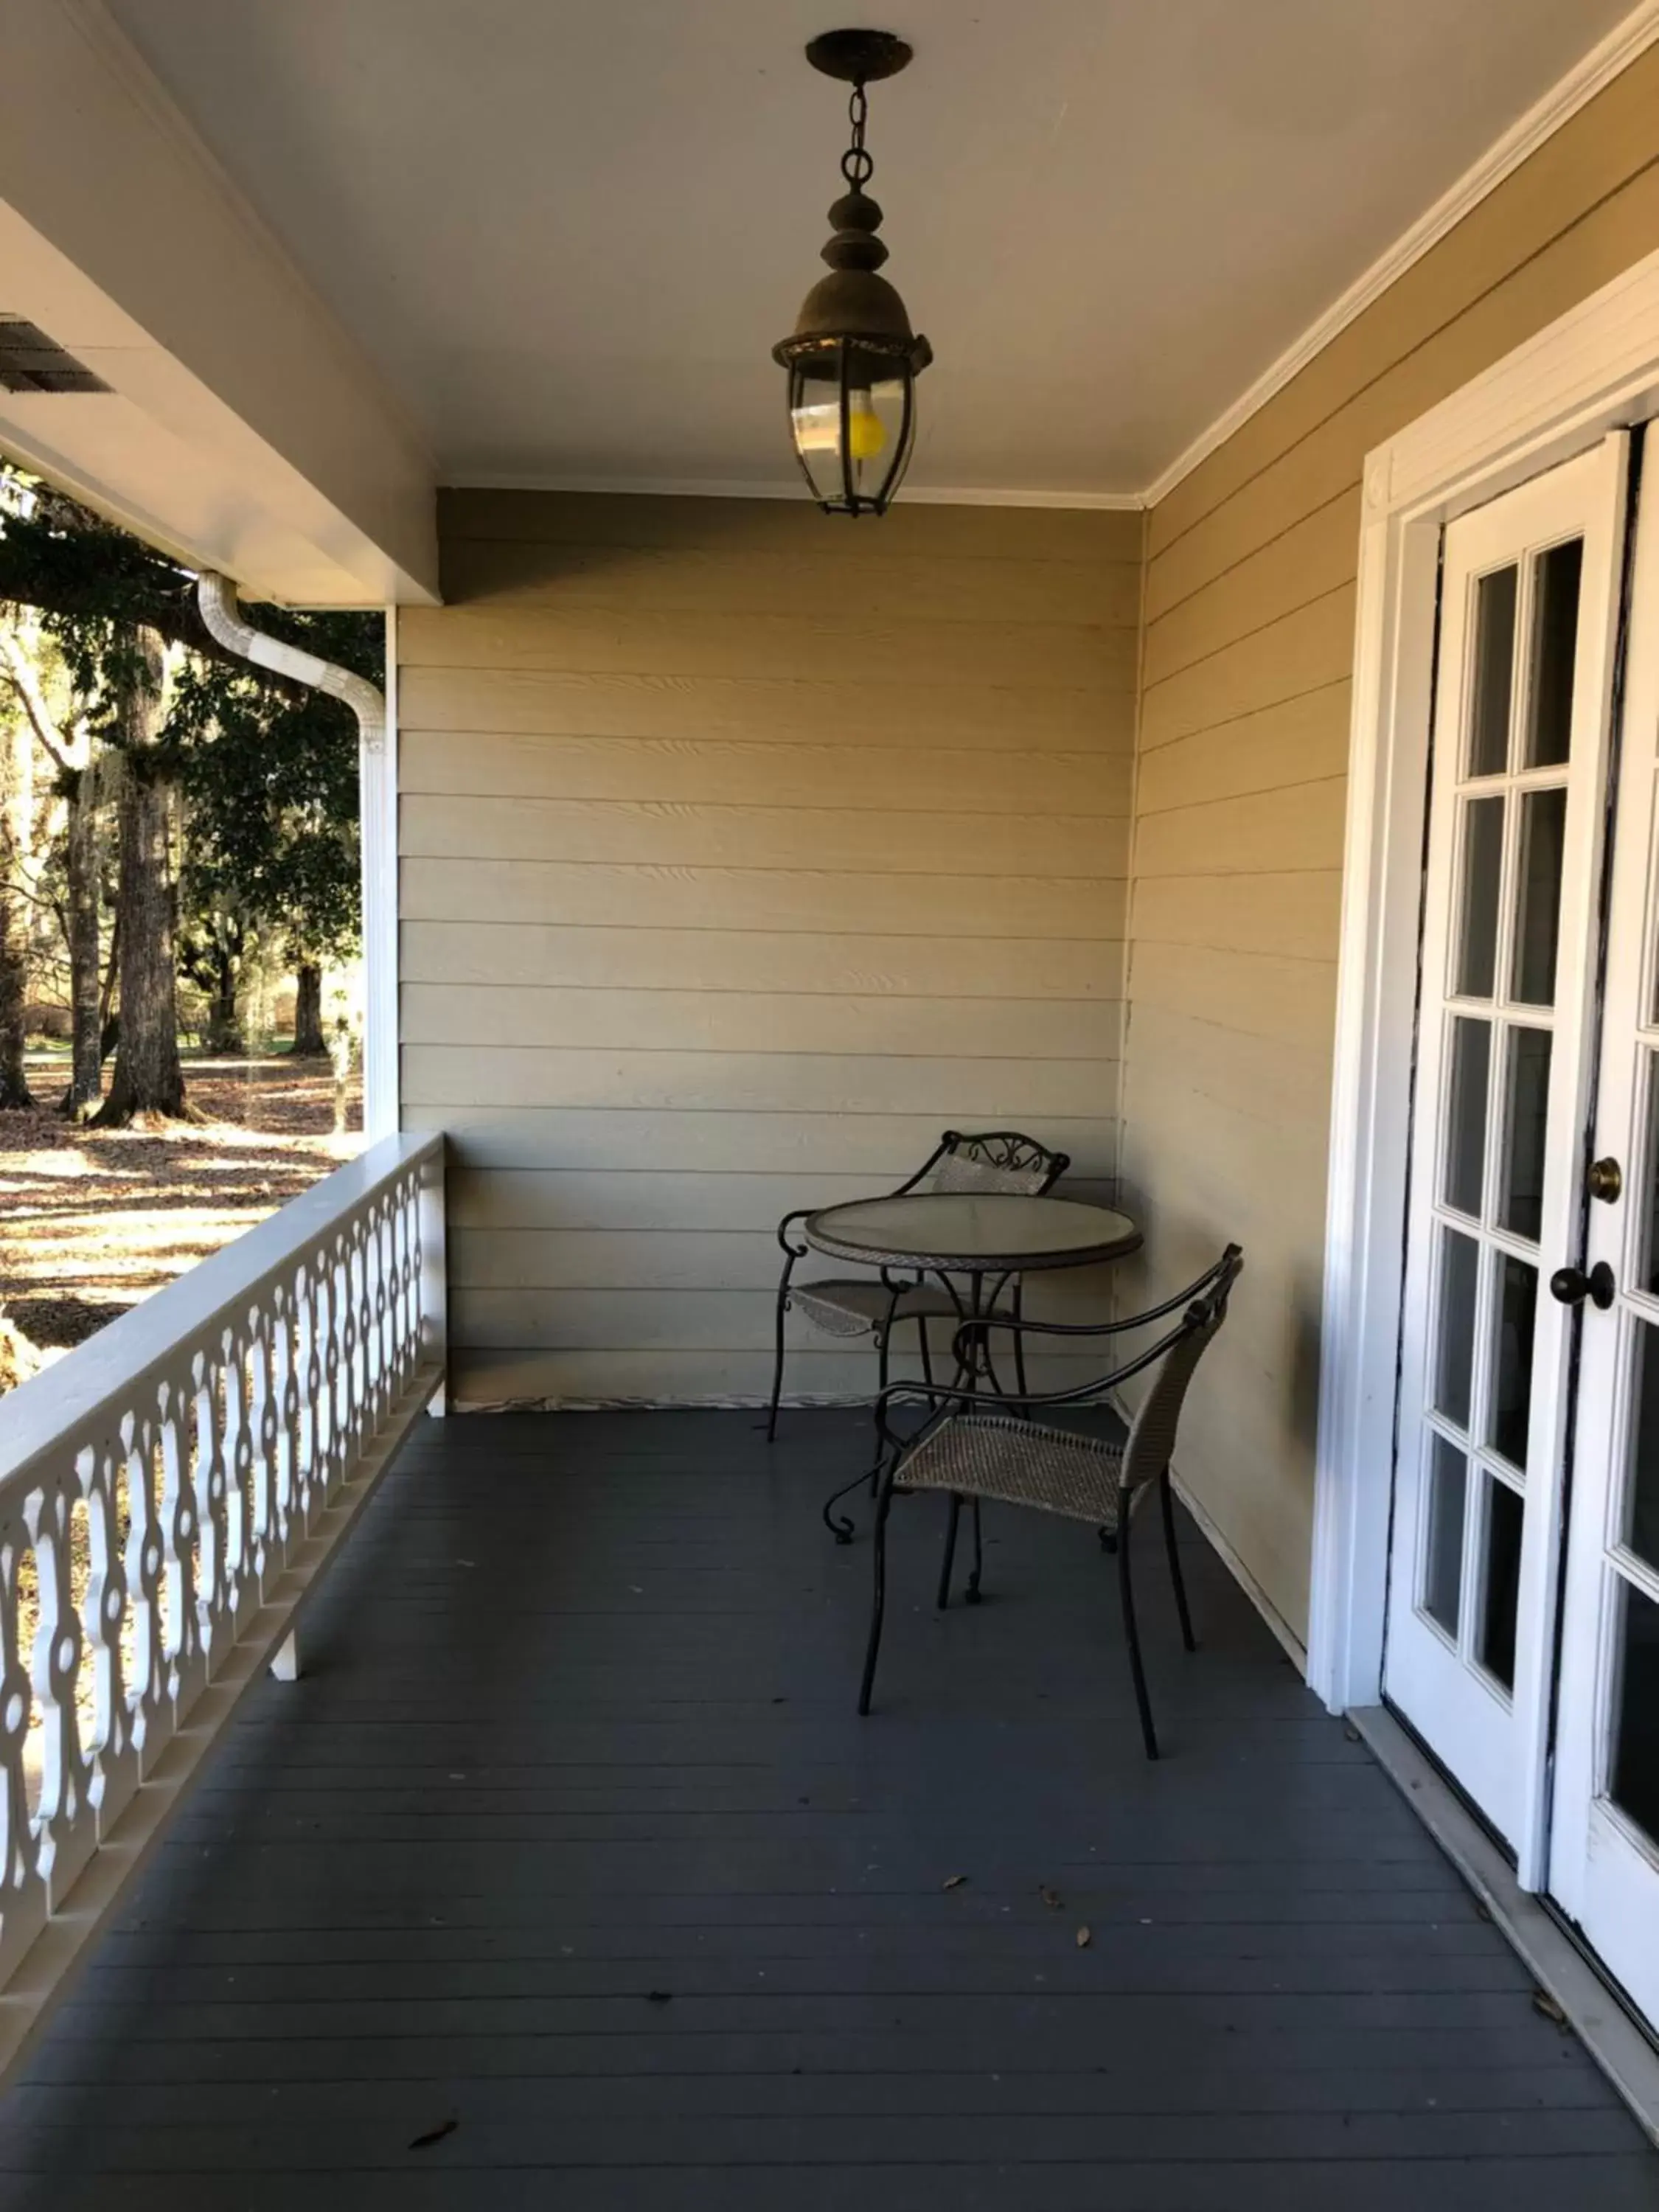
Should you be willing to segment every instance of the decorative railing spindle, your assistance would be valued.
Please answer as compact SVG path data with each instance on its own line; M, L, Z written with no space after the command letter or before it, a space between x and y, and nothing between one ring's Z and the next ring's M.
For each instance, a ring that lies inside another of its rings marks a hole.
M100 1846L159 1822L202 1754L202 1728L179 1733L198 1706L216 1726L257 1664L279 1647L308 1583L371 1487L398 1435L442 1382L442 1139L389 1138L118 1321L0 1405L0 1998L14 1983L29 1996L0 2006L0 2064L22 2031L15 2022L44 2001L19 1967L46 1932L71 1956L87 1929L56 1919L75 1881L97 1864Z

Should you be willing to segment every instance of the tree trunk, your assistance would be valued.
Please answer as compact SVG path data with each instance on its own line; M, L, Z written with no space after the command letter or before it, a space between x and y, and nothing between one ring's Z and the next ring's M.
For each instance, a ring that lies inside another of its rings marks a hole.
M219 946L215 993L210 1003L206 1042L210 1052L240 1056L246 1049L238 987L239 976L236 960L227 946Z
M120 919L118 905L112 927L103 981L99 1000L99 1036L100 1063L107 1060L116 1048L118 1040L119 1023L116 994L118 977L120 937Z
M322 1030L322 969L317 963L301 963L296 969L296 993L293 1051L296 1056L322 1056L329 1048Z
M24 850L29 835L30 785L23 747L27 741L21 728L11 744L0 746L0 1109L27 1109L33 1103L27 1085L24 1060L27 935L20 880Z
M21 919L9 879L13 862L9 840L0 841L0 864L8 879L0 882L0 1109L25 1109L34 1104L27 1083L24 1058L25 958Z
M175 988L175 895L172 866L172 784L158 769L152 748L160 711L162 670L161 641L155 631L142 627L133 633L143 673L132 685L123 705L125 766L121 799L118 915L120 932L120 1030L111 1091L95 1119L100 1127L124 1126L144 1113L182 1118L185 1112L185 1087L179 1051Z
M61 1108L72 1120L84 1120L101 1098L101 1020L99 933L99 881L97 838L97 770L95 759L76 773L67 799L68 817L66 829L67 934L70 959L72 1036L71 1079Z

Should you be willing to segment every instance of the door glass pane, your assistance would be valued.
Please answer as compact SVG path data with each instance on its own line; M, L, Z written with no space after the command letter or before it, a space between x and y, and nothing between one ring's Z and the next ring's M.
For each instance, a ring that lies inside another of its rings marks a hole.
M1646 1127L1642 1157L1646 1179L1643 1237L1638 1256L1638 1271L1636 1288L1652 1293L1659 1291L1659 1055L1645 1054L1647 1083Z
M1474 679L1468 775L1476 776L1502 773L1507 766L1514 665L1518 569L1513 565L1480 578L1476 586Z
M1501 796L1464 802L1463 876L1459 930L1454 963L1455 994L1473 998L1491 998L1494 988L1498 908L1505 801Z
M1552 1036L1548 1031L1517 1027L1507 1032L1508 1075L1499 1213L1501 1224L1512 1233L1535 1242L1540 1237Z
M1613 1687L1613 1754L1609 1795L1650 1836L1659 1840L1659 1605L1620 1579L1619 1601L1623 1618L1614 1626L1618 1671Z
M1467 1487L1467 1464L1462 1452L1437 1431L1432 1437L1427 1535L1423 1595L1423 1608L1455 1639L1458 1630Z
M1565 787L1524 793L1522 805L1512 998L1528 1005L1553 1005L1566 796Z
M1631 1383L1632 1438L1623 1534L1631 1549L1652 1566L1659 1569L1659 1329L1640 1321L1636 1324Z
M1534 607L1530 672L1531 678L1523 763L1528 768L1564 764L1569 759L1577 623L1583 550L1582 539L1574 539L1537 555L1534 564Z
M1451 1422L1467 1428L1469 1416L1475 1309L1479 1273L1480 1246L1474 1238L1448 1229L1442 1231L1438 1340L1435 1405Z
M1538 1277L1536 1267L1506 1254L1500 1255L1489 1442L1518 1470L1526 1468Z
M1487 1022L1461 1016L1453 1019L1443 1194L1446 1205L1479 1218L1482 1209L1491 1027Z
M1479 1655L1483 1664L1505 1688L1512 1690L1514 1683L1518 1598L1524 1506L1522 1498L1502 1482L1488 1478L1483 1587Z

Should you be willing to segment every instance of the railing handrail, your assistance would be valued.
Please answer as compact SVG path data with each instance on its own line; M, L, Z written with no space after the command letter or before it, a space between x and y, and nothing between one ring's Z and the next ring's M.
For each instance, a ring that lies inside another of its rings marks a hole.
M67 1356L0 1399L0 1497L28 1481L37 1455L58 1445L66 1430L114 1419L149 1377L173 1358L179 1343L233 1320L253 1292L415 1163L441 1152L441 1134L400 1132L374 1145L110 1323Z

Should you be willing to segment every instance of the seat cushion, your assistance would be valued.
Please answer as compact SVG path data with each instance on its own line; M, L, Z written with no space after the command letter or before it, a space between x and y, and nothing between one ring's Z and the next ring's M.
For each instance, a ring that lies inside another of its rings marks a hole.
M951 1416L926 1434L899 1462L894 1484L899 1490L939 1490L1035 1508L1114 1529L1119 1519L1122 1455L1119 1448L1078 1434L1006 1416L964 1413Z
M824 1279L790 1285L789 1304L826 1333L853 1337L872 1332L885 1322L893 1296L890 1288L876 1278L859 1279ZM925 1285L900 1291L895 1318L906 1321L937 1317L956 1324L962 1317L949 1292L941 1286Z

